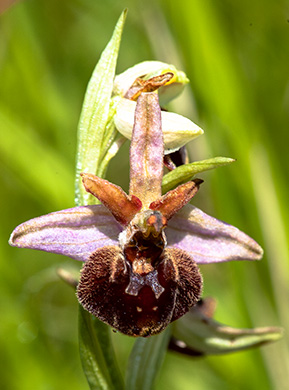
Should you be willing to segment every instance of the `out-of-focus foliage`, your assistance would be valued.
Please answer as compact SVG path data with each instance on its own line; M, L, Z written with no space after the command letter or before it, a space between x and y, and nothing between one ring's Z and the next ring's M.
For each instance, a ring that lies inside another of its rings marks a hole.
M288 161L289 89L289 7L286 1L248 1L178 0L121 1L79 0L63 1L21 0L0 16L0 119L1 137L0 148L1 206L0 242L1 302L0 343L1 352L0 387L10 390L88 388L79 361L77 333L77 303L73 290L57 278L56 269L64 264L79 269L80 264L59 256L7 247L8 236L16 225L38 215L73 206L76 141L76 131L84 95L89 78L123 8L129 7L118 63L119 72L143 60L153 59L172 63L185 71L191 81L190 85L174 105L174 110L194 120L205 130L205 134L189 145L191 161L208 159L220 155L236 158L237 162L224 168L199 174L206 181L193 203L209 213L238 227L256 239L265 249L265 258L259 263L233 263L202 267L205 283L205 295L213 295L219 302L216 317L219 321L238 327L277 325L285 327L285 338L281 341L257 350L224 356L194 359L171 352L167 354L157 384L157 389L249 389L287 389L289 363L288 342L289 321L288 186L289 165ZM126 188L128 181L128 141L108 168L108 179ZM132 339L116 334L114 338L118 358L124 373L127 358L133 343Z

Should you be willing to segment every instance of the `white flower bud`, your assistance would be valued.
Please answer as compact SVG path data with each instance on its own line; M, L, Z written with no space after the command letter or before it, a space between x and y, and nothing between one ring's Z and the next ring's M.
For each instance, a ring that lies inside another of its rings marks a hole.
M169 72L174 74L173 79L168 83L160 88L159 92L159 96L161 101L161 106L173 99L181 93L184 87L189 81L187 77L184 72L178 70L172 65L157 61L144 61L128 69L122 73L116 76L114 82L113 95L120 96L124 96L135 81L138 77L144 80L147 80L153 77Z
M193 139L202 134L203 134L203 130L190 120L180 115L170 112L162 111L162 126L165 150L165 154L171 153L177 150ZM124 136L129 139L131 139L134 120L134 114L136 106L136 102L123 98L120 99L114 119L115 125L118 131Z

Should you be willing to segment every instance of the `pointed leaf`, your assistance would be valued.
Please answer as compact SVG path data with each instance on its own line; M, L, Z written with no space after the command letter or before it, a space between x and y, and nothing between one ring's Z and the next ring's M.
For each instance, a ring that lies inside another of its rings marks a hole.
M116 358L112 342L111 333L112 331L110 327L104 323L93 316L90 316L91 318L93 329L103 353L104 358L110 374L111 381L115 390L120 390L124 388L124 382Z
M162 183L162 192L165 193L181 184L192 180L193 176L199 173L218 167L227 165L235 161L234 159L222 157L215 157L215 158L204 160L182 165L164 175Z
M85 97L79 125L78 136L77 168L76 173L76 204L91 204L95 203L95 198L85 191L82 186L79 174L82 172L97 174L98 167L100 163L100 157L102 153L101 147L103 139L105 135L106 126L109 120L110 114L110 105L116 64L123 27L126 15L126 11L124 11L118 21L111 39L103 52L90 80Z
M84 372L91 390L121 390L124 388L122 379L120 375L118 367L116 363L110 337L108 333L109 330L107 326L92 316L79 305L79 338L80 356Z

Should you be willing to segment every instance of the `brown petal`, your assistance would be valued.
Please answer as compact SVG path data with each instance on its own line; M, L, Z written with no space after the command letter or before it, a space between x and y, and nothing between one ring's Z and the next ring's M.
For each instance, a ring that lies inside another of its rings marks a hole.
M103 205L109 209L117 221L124 226L125 226L130 222L137 212L141 209L142 203L137 197L133 195L130 197L118 186L113 184L108 181L91 174L85 173L81 174L85 189L93 195L103 203Z
M160 198L150 204L150 209L158 211L168 220L174 215L185 205L190 201L197 192L201 183L204 181L200 179L196 179L194 180L179 186L173 190L168 192Z

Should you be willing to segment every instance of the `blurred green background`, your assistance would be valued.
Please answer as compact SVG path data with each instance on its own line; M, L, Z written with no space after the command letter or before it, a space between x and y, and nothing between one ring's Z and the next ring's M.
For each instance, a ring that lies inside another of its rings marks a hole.
M257 0L253 1L205 0L104 0L28 0L17 3L0 16L0 127L1 131L0 150L1 199L0 250L1 281L0 286L1 317L0 326L0 388L10 390L88 389L80 364L77 339L77 320L78 306L73 290L58 278L56 271L60 266L79 268L80 264L64 257L28 250L10 248L7 243L10 233L16 225L30 218L74 205L74 173L77 126L86 86L101 52L110 38L115 24L123 8L129 8L118 64L118 73L142 60L155 59L174 64L186 72L191 81L183 95L174 102L174 110L197 122L205 131L204 135L189 145L191 160L204 159L216 156L234 157L238 160L233 165L199 175L206 180L193 203L208 213L237 226L256 239L265 249L264 259L257 263L243 262L204 266L205 296L214 296L218 301L216 320L235 327L283 326L286 336L279 342L262 348L230 355L195 359L168 352L155 388L168 390L189 389L203 390L234 389L251 390L288 389L289 373L288 335L289 329L288 179L289 175L289 1ZM128 142L110 165L108 179L127 188L128 183ZM114 340L121 367L124 372L133 339L115 333Z

